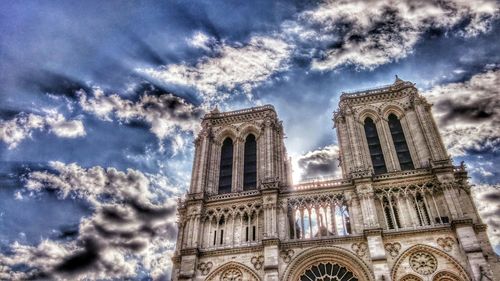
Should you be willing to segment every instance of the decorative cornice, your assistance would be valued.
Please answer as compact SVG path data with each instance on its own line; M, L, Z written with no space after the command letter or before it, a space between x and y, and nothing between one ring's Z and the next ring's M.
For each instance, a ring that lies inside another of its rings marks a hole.
M199 250L199 256L202 257L209 257L213 256L230 255L247 253L251 253L264 250L262 245L256 245L254 246L237 247L231 248L222 249L208 250Z
M452 231L451 226L450 224L446 224L438 226L420 227L415 229L403 230L384 230L383 233L383 237L386 238L395 238L400 236L415 235L419 235L423 233L439 233L444 232L448 233Z
M383 230L381 229L383 228L372 228L370 229L364 229L363 233L365 237L371 236L382 235Z
M485 224L474 224L474 229L476 233L481 232L483 232L487 230L487 225Z
M454 230L455 228L462 226L473 226L473 220L469 218L464 218L462 219L458 219L452 220L451 224Z
M265 238L267 239L262 239L262 244L264 247L269 246L275 246L275 245L279 246L280 244L280 239L276 238Z
M280 246L287 249L291 248L304 247L316 246L331 245L335 245L344 243L359 242L365 241L364 236L360 235L352 234L354 235L343 236L331 237L312 239L301 240L299 239L291 241L281 241Z
M180 252L182 256L189 255L194 255L198 256L199 254L200 253L198 248L183 248L185 249L181 249Z
M269 118L276 119L277 117L276 111L272 105L264 105L264 106L248 108L234 111L222 112L211 112L207 114L203 117L203 122L209 123L212 125L220 125L234 123L238 123L250 121L257 119L263 119L267 117Z

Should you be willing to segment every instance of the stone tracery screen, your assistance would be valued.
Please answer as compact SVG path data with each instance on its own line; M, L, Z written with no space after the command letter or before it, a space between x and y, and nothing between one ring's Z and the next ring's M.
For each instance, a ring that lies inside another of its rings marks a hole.
M304 196L288 199L288 216L289 220L288 225L290 239L314 239L323 237L348 235L352 234L351 227L349 209L347 201L342 193L332 193L313 196Z

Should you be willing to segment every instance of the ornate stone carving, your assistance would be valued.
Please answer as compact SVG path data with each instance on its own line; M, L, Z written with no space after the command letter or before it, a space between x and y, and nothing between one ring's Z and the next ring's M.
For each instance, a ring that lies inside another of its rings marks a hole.
M283 260L285 263L289 263L291 260L295 252L291 249L287 249L289 250L284 250L280 251L280 255Z
M437 268L437 260L431 253L420 251L421 252L417 252L410 256L409 261L411 268L416 272L423 275L427 275L431 274L435 272Z
M261 269L264 262L264 256L262 255L258 255L260 256L255 256L251 258L251 262L256 270L257 270Z
M453 238L451 237L446 237L444 238L439 238L437 239L437 243L444 251L448 252L452 250L453 245L455 242Z
M389 254L392 258L394 258L398 256L401 248L401 244L396 242L397 243L389 243L385 244L385 249Z
M221 277L221 281L243 281L243 276L242 272L238 269L236 268L229 268L223 273Z
M213 263L211 262L206 262L208 263L203 262L198 265L198 270L200 270L202 275L207 275L210 271L213 266Z
M361 257L364 257L368 249L368 247L366 243L364 242L359 242L361 243L356 243L352 244L351 248L356 254L357 255Z

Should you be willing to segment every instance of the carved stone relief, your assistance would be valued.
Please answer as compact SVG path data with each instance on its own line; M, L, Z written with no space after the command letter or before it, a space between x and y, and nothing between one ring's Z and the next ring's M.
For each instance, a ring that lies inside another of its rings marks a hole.
M258 255L260 256L255 256L251 258L251 262L256 270L257 270L261 269L264 262L264 256L262 255Z
M368 247L366 243L364 242L359 242L361 243L356 243L352 244L351 248L356 254L357 255L361 257L364 257L368 249Z
M401 248L401 244L396 242L397 243L389 243L385 244L385 249L389 254L392 258L394 258L398 256Z
M281 258L282 258L285 263L289 263L291 260L294 254L294 251L291 249L287 249L289 250L282 250L280 253Z
M410 256L409 261L411 268L416 272L423 275L427 275L431 274L435 272L437 268L437 261L435 257L430 253L420 251L422 252L417 252Z
M437 243L443 250L447 252L451 251L455 242L453 238L451 237L447 237L443 238L439 238L437 239Z
M213 266L213 263L211 262L206 262L208 263L203 262L198 265L198 270L200 270L202 275L207 275L210 271Z

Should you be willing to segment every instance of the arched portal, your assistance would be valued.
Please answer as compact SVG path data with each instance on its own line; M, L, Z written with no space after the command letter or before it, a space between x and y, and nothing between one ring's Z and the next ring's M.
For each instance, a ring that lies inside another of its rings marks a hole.
M337 247L317 247L309 249L301 253L291 261L283 276L282 280L299 281L305 280L310 281L324 280L341 281L373 281L374 277L369 268L363 261L351 253L347 250Z

